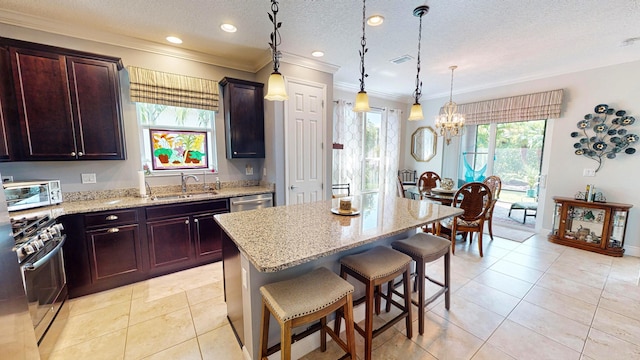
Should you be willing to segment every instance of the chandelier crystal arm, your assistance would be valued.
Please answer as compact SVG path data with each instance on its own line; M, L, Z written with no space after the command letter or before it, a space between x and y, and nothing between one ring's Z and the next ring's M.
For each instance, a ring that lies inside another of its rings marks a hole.
M457 104L452 100L453 84L453 72L458 67L454 65L449 67L451 71L450 100L443 106L441 113L436 117L435 124L440 136L443 136L447 145L450 143L452 137L462 135L464 130L465 120L464 115L457 113Z

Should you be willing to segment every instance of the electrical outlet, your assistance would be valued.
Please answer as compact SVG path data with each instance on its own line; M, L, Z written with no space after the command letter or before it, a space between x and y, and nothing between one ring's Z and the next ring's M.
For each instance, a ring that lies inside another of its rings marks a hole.
M245 171L246 175L253 175L253 167L251 165L247 164L245 168Z
M263 176L267 176L267 168L265 168L267 167L263 168Z
M2 183L14 182L13 181L13 176L2 176Z
M85 184L89 184L96 183L96 174L94 173L83 173L82 175L81 173L82 183Z
M595 169L590 168L587 168L583 169L583 176L586 177L594 177L595 175Z

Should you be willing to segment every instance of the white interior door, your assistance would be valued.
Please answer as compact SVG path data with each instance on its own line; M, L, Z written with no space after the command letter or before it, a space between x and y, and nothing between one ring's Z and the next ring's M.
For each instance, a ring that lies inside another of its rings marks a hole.
M323 181L325 177L323 147L324 132L326 124L324 106L326 94L325 85L298 80L289 79L288 84L289 101L286 107L285 122L286 131L285 146L285 159L288 184L286 188L286 204L310 203L324 199Z

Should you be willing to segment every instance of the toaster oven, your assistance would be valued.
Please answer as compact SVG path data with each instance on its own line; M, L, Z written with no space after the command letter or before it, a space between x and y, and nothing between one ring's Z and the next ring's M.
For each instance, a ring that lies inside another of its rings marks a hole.
M57 204L62 202L62 196L60 180L34 180L32 181L9 182L3 184L7 205L9 211L14 211L27 209Z

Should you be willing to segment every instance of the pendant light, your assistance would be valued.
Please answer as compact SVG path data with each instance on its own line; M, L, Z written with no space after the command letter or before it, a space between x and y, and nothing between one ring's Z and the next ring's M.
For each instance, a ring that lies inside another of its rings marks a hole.
M408 120L412 121L423 120L424 117L421 105L419 101L421 95L422 87L422 83L419 78L420 70L420 59L422 24L422 16L429 12L429 6L424 5L414 8L413 15L420 18L419 25L418 47L417 64L416 87L413 94L415 99L414 103L411 108L410 114Z
M278 5L278 1L274 0L271 0L271 8L272 14L268 14L270 19L274 26L274 30L270 35L270 40L269 45L272 51L274 70L270 76L269 75L267 94L264 98L271 101L283 101L289 99L287 94L283 76L278 70L279 68L279 60L281 56L281 52L277 48L281 40L279 30L282 24L281 22L277 22Z
M447 145L450 143L452 137L462 135L464 129L465 121L464 115L457 113L457 104L452 101L453 77L453 72L458 67L454 65L449 67L451 71L451 77L450 100L442 107L442 113L437 116L435 120L435 126L438 131L440 136L443 136Z
M355 112L366 112L370 111L369 101L368 96L365 90L364 85L364 78L369 76L365 74L364 59L365 54L368 50L366 47L365 26L366 22L365 11L366 13L366 0L363 0L362 25L362 33L361 44L362 48L359 52L360 56L360 69L361 73L360 84L360 91L357 93L355 103L353 110Z

